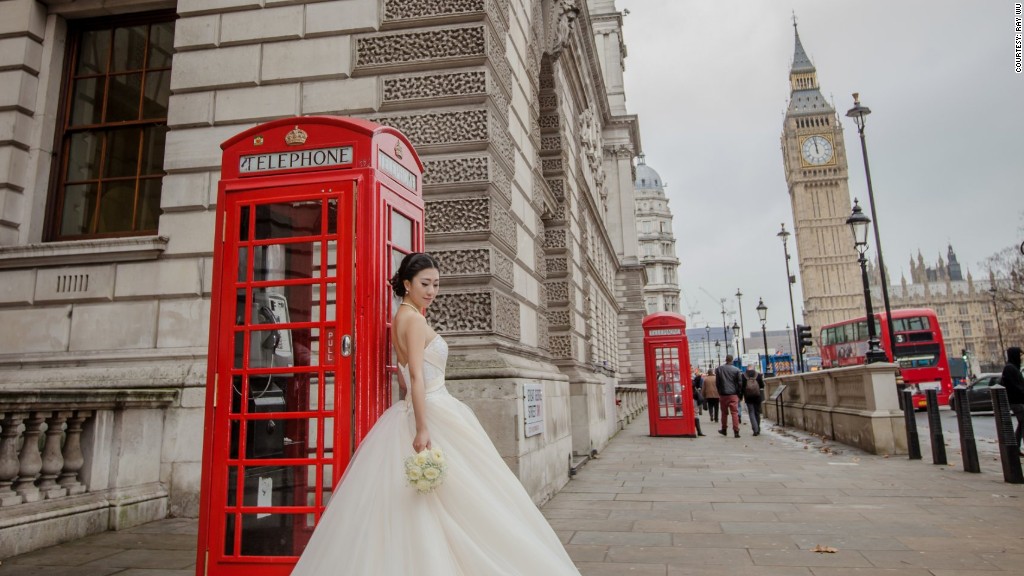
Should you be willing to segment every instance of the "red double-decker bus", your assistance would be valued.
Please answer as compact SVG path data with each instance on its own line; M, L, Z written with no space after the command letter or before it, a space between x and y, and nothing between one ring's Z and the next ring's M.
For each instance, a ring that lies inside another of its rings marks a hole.
M952 391L952 382L942 332L935 312L929 308L892 310L892 325L895 336L896 350L895 361L900 367L904 384L913 390L913 404L915 408L926 408L925 390L936 389L940 405L947 405ZM822 328L819 346L823 369L863 364L868 347L868 328L865 316L859 318L827 325ZM894 361L889 345L890 340L885 313L874 314L875 328L881 347L890 362Z

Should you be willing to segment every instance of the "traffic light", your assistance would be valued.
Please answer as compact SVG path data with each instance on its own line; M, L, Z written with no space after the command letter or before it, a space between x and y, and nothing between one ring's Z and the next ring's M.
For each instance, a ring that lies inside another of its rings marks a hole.
M811 331L811 327L807 325L797 325L797 333L799 346L801 350L814 345L812 340Z

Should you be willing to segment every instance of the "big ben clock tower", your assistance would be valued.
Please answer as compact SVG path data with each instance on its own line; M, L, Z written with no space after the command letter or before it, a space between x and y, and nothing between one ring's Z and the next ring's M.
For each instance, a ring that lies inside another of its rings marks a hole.
M781 139L786 178L791 202L804 304L804 320L811 325L816 342L821 326L832 322L853 318L864 314L863 290L856 253L846 221L852 211L848 185L848 168L842 128L834 109L821 95L815 69L803 48L794 20L795 50L790 76L791 94Z

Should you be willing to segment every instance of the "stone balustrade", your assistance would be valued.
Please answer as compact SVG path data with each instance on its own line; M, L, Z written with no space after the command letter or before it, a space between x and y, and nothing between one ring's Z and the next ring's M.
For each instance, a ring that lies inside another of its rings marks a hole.
M616 406L618 427L621 429L631 422L641 413L647 408L647 393L645 388L641 386L616 386L615 391Z
M907 441L902 412L899 408L895 375L895 365L886 363L872 364L789 375L766 379L766 400L762 408L766 417L784 426L804 430L876 454L908 454ZM781 395L784 422L780 422L777 402L771 399L781 385L786 385Z
M159 483L160 436L149 432L163 427L163 411L179 398L177 390L80 390L67 389L36 392L0 389L0 559L65 540L68 534L82 535L112 528L117 529L165 516L167 492ZM149 474L138 472L149 469L157 471Z

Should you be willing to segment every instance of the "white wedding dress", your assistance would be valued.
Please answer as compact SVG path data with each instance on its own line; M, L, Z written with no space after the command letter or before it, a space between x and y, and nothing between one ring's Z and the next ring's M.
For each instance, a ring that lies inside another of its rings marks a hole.
M471 409L448 393L444 383L448 345L439 335L425 348L426 415L432 446L443 450L449 468L444 483L431 493L421 494L405 482L404 459L413 453L415 422L411 402L401 400L384 412L358 448L311 539L291 575L296 576L545 576L580 575L549 524L496 450ZM405 381L409 381L408 367L400 365Z

